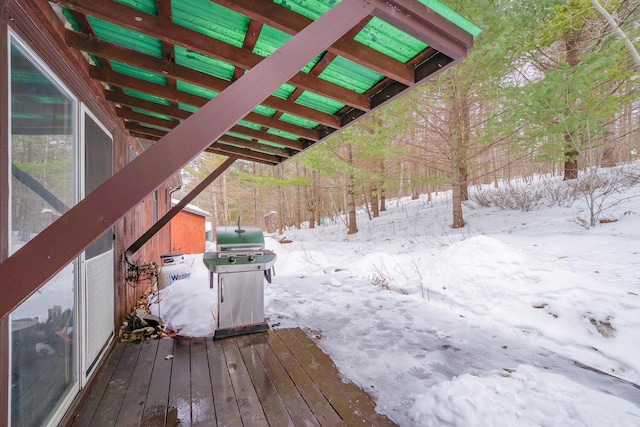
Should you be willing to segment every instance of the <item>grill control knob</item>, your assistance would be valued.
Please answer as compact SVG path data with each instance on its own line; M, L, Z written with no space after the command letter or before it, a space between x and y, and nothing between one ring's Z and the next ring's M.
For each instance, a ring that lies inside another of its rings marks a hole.
M250 263L255 261L255 255L251 254L252 255L248 255L248 262L250 262Z
M236 257L234 256L230 256L228 259L229 263L231 264L235 264L236 260Z

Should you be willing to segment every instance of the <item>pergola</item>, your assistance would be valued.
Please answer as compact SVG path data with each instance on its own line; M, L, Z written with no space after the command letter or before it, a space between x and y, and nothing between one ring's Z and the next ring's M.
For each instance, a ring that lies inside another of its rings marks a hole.
M155 225L161 227L237 159L275 166L309 148L415 86L465 59L479 28L436 0L182 0L53 0L58 20L53 23L68 47L85 55L88 75L104 86L104 97L132 136L155 141L148 149L0 265L0 275L4 281L4 294L0 302L0 316L4 317L45 283L150 193L203 151L223 155L230 158ZM35 9L49 17L50 2L35 0ZM144 241L145 235L130 250L135 251ZM38 268L23 268L37 263Z

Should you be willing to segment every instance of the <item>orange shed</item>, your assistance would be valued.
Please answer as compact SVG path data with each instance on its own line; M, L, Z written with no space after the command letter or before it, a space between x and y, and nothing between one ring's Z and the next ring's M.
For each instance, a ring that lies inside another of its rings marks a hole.
M191 204L187 204L170 222L171 234L171 249L173 253L194 254L204 253L206 250L206 219L211 218L211 214ZM179 201L172 198L172 206L175 206Z

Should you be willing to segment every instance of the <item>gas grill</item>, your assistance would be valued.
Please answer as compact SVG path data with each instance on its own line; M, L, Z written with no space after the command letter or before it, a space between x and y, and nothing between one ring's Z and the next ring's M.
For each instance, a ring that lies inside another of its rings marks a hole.
M271 267L275 264L276 254L272 251L265 249L263 233L259 227L251 226L241 227L239 220L237 226L216 227L216 252L208 252L204 254L203 260L210 272L210 285L213 289L215 278L213 274L217 275L217 307L213 311L217 327L214 338L220 338L248 333L260 332L269 329L264 317L264 280L271 281Z

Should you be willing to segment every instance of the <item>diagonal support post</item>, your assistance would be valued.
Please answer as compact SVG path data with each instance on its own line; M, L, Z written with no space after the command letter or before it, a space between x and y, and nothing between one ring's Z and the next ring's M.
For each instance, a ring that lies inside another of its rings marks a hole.
M136 265L131 256L138 250L150 239L175 217L181 210L203 191L228 168L235 162L236 158L230 157L219 166L184 197L139 238L132 244L127 249L125 253L125 260L131 265Z
M342 0L271 55L263 60L247 73L113 176L19 250L0 264L0 275L3 295L0 299L0 317L6 316L69 263L132 208L212 143L219 138L319 54L326 49L373 11L374 7L366 0Z

